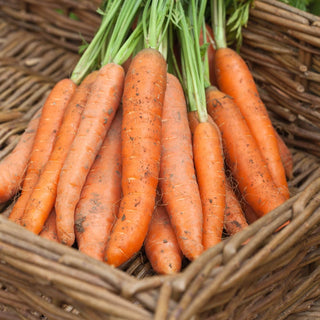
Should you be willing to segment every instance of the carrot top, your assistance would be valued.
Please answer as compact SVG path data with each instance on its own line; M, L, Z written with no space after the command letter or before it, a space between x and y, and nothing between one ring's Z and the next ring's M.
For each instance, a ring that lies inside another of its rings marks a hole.
M175 9L176 16L180 18L177 23L178 27L178 35L181 45L182 78L183 76L184 89L186 93L188 101L189 111L197 111L198 113L200 122L207 122L207 117L205 87L209 85L209 83L203 76L205 67L202 60L199 42L200 30L204 23L204 10L206 6L206 1L201 1L200 8L201 9L197 10L195 0L191 0L187 9L189 13L188 18L187 16L181 2L177 1Z
M73 71L71 78L76 84L80 83L90 71L100 68L108 63L113 62L117 64L123 64L126 59L131 55L142 32L142 26L138 25L132 33L128 34L138 11L141 6L142 0L128 1L119 1L113 0L111 1L106 1L98 12L102 14L103 17L99 28L92 40L85 50Z

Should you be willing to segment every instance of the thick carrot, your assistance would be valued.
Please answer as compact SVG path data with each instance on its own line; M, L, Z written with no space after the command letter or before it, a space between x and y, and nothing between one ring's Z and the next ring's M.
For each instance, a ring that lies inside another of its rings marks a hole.
M216 85L215 69L214 65L215 57L215 52L214 35L211 27L207 24L206 25L206 41L209 45L208 44L207 52L209 68L210 83L213 85ZM202 45L204 44L203 30L201 29L200 33L199 44Z
M28 125L26 129L22 135L18 143L9 155L0 162L0 204L7 201L17 194L21 186L24 177L34 141L40 118L41 110L39 110L31 120Z
M203 220L201 200L194 167L191 134L188 123L186 102L182 87L178 79L171 74L167 74L167 85L164 102L162 118L162 125L160 175L159 185L163 196L163 202L165 206L176 234L181 250L188 259L193 260L202 253L203 249L202 242L202 232Z
M227 233L231 236L242 230L248 226L245 216L239 201L230 184L227 178L226 183L226 203L224 219L224 227Z
M41 231L44 224L54 205L57 192L57 186L60 172L78 128L80 121L82 112L85 106L90 90L91 86L98 73L94 72L89 74L77 88L67 107L60 127L57 136L52 152L27 203L22 219L22 223L31 231L37 234Z
M145 239L144 246L146 255L154 271L160 274L175 274L181 270L182 260L183 255L181 251L175 234L164 205L160 205L155 208L152 216L147 235Z
M278 146L279 150L281 159L282 162L285 170L286 176L288 179L292 179L293 177L293 157L291 152L288 147L278 133L275 130Z
M120 204L119 217L112 231L106 250L105 259L108 264L119 266L127 260L142 247L149 225L155 203L155 198L159 175L161 147L160 143L161 135L161 119L163 102L166 85L166 62L160 52L154 49L148 48L142 50L133 58L126 75L123 97L122 150L122 185L123 197Z
M214 87L211 87L206 90L208 112L219 127L222 136L225 158L233 176L237 181L241 194L258 215L261 216L281 205L287 199L280 192L273 180L259 149L256 141L252 135L250 130L242 114L232 98Z
M50 93L43 107L35 139L30 157L30 159L22 188L22 192L14 206L9 218L19 224L27 203L43 169L49 158L54 144L55 139L63 118L64 112L76 88L74 82L69 79L63 79L56 84Z
M94 82L91 87L91 91L85 108L82 115L78 130L61 170L57 188L57 195L55 204L57 223L57 232L60 242L70 246L74 243L75 238L74 225L74 215L76 206L80 198L81 191L86 179L88 173L100 148L120 103L123 89L124 75L124 71L121 66L113 63L105 64L100 70Z
M222 148L222 143L220 137L219 129L213 124L209 122L201 122L195 129L193 137L193 148L196 173L201 197L203 216L203 245L205 250L209 249L221 241L222 237L226 199L225 175L224 168L224 158Z
M219 89L223 92L234 98L234 101L241 111L255 139L275 183L286 198L290 197L284 169L282 164L276 137L275 132L265 106L260 98L252 75L247 65L240 55L235 51L229 48L218 48L215 54L215 68L217 81Z
M118 112L113 120L110 128L88 175L84 186L82 190L80 199L76 208L75 215L75 231L78 248L82 252L103 262L105 248L111 229L118 214L121 197L121 122L122 114L119 109Z
M42 237L55 242L59 242L57 235L56 224L56 216L54 208L53 208L44 224L42 231L38 234Z

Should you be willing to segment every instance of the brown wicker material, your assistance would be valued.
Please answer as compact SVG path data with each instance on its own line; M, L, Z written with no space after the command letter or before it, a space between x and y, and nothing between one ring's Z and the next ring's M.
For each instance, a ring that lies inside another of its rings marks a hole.
M35 31L40 33L42 38L46 38L56 45L61 46L73 51L78 51L80 45L91 39L100 23L100 18L96 11L99 7L101 0L40 0L0 0L0 14L7 19L24 29ZM69 18L72 16L76 18L73 19Z
M234 236L225 238L220 244L207 251L191 264L185 261L183 271L175 276L156 276L142 250L119 270L86 256L75 249L40 238L8 220L6 216L10 209L10 203L1 206L0 225L0 319L91 319L171 319L252 320L250 319L281 320L319 319L320 309L320 162L318 142L319 122L311 115L319 113L318 105L299 98L301 94L319 98L311 89L316 80L297 77L296 69L286 69L286 79L304 85L304 93L297 86L294 96L289 96L293 88L286 84L286 100L276 100L283 73L272 73L275 65L282 69L283 65L275 63L274 52L251 46L247 36L254 27L263 29L268 22L256 13L263 11L263 3L272 4L272 0L259 0L248 26L244 33L244 55L255 73L263 99L267 105L275 125L291 145L294 161L293 178L288 182L292 197L284 204ZM0 11L5 21L0 19L0 151L1 159L11 150L30 117L40 106L54 83L59 79L69 75L78 57L68 45L60 45L44 37L37 19L39 12L29 11L37 1L1 1ZM320 58L318 48L290 35L299 46L272 39L281 51L286 47L301 54L305 50L311 54L312 61ZM22 9L34 17L26 23L34 26L29 28L21 18L13 13ZM275 37L286 33L272 21L268 34ZM253 52L259 55L272 64L270 68L253 60ZM62 1L42 1L47 9ZM317 23L308 16L299 12L298 16L312 23ZM77 1L69 0L62 2L70 6ZM79 6L90 2L78 1ZM270 73L276 82L270 82ZM258 37L254 42L262 44ZM283 58L286 53L277 53ZM290 130L293 126L298 133Z

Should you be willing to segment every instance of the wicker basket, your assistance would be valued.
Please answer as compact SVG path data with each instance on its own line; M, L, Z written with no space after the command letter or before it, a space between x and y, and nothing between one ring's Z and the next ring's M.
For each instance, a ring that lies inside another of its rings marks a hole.
M320 35L319 18L304 13L272 0L259 0L251 13L250 23L243 32L244 42L242 53L254 72L261 93L276 127L290 146L294 157L294 177L289 182L292 197L284 204L234 236L228 238L206 252L191 264L186 264L182 272L175 276L156 276L142 250L120 270L94 260L71 248L45 240L10 222L6 217L10 203L1 206L0 228L0 319L190 319L235 319L239 320L262 319L270 320L319 319L320 273L320 132L319 76L320 44L312 41L318 36L308 34L309 30ZM47 0L40 3L35 0L0 0L0 126L0 160L11 151L30 118L41 105L55 82L69 75L78 59L76 49L84 38L90 39L99 24L99 17L95 12L96 6L93 1L59 0ZM80 20L70 19L70 12L76 13ZM291 221L285 228L279 229L287 220Z

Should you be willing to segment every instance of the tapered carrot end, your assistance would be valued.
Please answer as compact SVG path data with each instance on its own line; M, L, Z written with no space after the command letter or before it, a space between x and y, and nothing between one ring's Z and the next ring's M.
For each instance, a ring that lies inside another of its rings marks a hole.
M124 252L121 248L113 246L108 246L105 254L104 261L108 264L112 266L117 267L121 265L130 259L131 257L124 253Z

